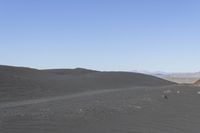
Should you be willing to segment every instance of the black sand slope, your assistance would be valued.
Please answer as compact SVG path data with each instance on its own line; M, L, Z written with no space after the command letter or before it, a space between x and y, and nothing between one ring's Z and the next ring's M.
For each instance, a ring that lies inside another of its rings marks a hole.
M200 118L200 108L199 104L200 96L198 92L200 88L191 86L183 86L173 85L175 86L155 87L135 87L129 88L92 91L83 93L51 98L24 101L20 102L1 103L0 108L0 129L1 133L69 133L135 133L199 133L200 127L199 128ZM168 100L162 97L163 93L168 96Z
M36 69L1 66L0 69L0 91L1 95L0 110L0 133L199 133L200 129L199 122L200 124L200 87L191 85L178 85L161 79L146 75L136 73L120 72L102 72L82 69L36 70ZM165 94L169 99L162 98Z
M79 68L75 69L64 69L44 70L40 70L28 68L18 67L4 66L0 66L0 101L5 101L33 99L38 98L48 97L60 95L64 95L82 92L87 91L91 91L105 89L113 89L130 87L137 86L151 86L170 85L174 83L154 77L137 73L119 72L102 72L84 69Z

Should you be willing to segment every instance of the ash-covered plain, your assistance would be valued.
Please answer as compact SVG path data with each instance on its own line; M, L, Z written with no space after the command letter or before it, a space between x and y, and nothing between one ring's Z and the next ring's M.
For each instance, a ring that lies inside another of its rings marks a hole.
M186 85L180 85L151 76L137 73L119 72L102 72L83 69L70 69L42 70L4 66L0 66L0 132L3 133L189 133L199 133L200 113L200 89L198 86Z

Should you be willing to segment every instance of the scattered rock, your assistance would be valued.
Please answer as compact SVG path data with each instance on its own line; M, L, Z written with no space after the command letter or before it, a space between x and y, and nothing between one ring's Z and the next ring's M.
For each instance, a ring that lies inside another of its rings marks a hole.
M165 89L164 94L168 94L172 92L171 90L166 90Z
M140 106L135 106L136 109L142 109L142 107Z

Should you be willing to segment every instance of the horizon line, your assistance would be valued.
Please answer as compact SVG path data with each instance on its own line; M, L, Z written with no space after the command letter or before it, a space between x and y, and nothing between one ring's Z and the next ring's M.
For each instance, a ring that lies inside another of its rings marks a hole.
M158 70L157 71L145 70L141 70L137 69L133 70L135 69L131 70L103 70L97 69L86 67L46 67L48 68L40 67L27 66L19 65L10 65L8 64L4 65L0 64L0 66L11 67L26 68L32 69L43 70L47 70L62 69L84 69L88 70L101 71L101 72L106 71L121 72L133 72L137 73L150 74L180 74L184 73L182 74L196 73L200 73L200 71L186 72L181 72L175 71L177 72L173 71L173 72Z

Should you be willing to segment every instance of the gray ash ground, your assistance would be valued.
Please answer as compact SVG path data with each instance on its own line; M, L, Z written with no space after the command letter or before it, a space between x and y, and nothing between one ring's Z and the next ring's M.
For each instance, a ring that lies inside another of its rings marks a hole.
M1 108L0 113L0 132L3 133L199 133L200 129L200 96L198 92L200 88L191 86L187 86L173 85L174 86L162 87L145 87L125 89L88 95L79 96L66 99L58 99L45 102L16 106ZM161 96L165 93L169 99L165 99Z

